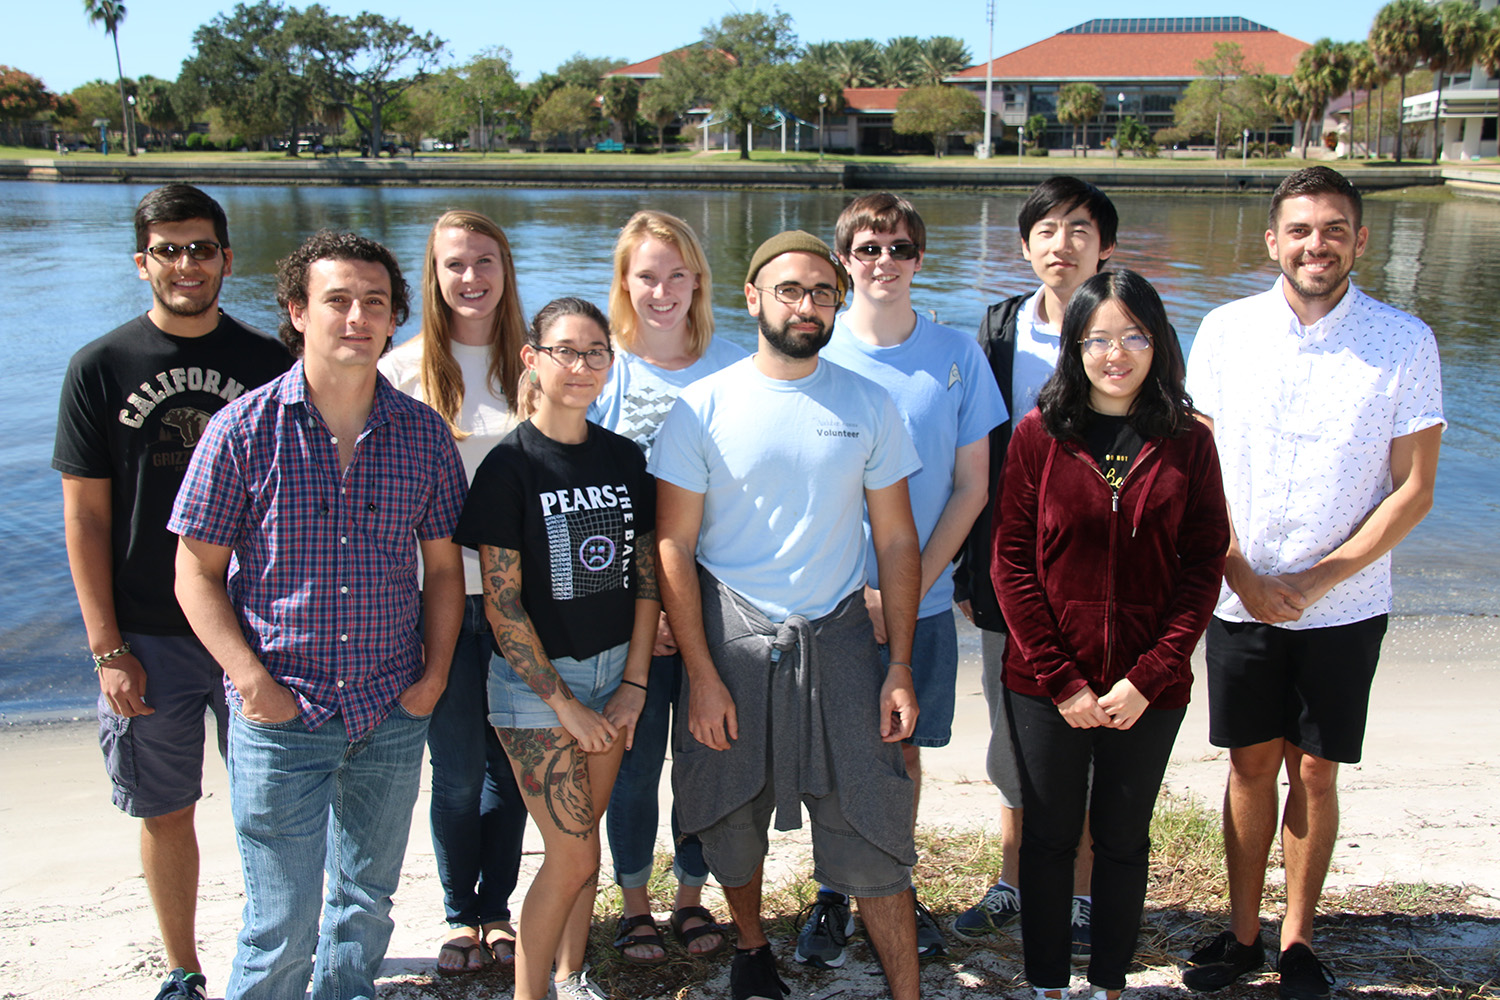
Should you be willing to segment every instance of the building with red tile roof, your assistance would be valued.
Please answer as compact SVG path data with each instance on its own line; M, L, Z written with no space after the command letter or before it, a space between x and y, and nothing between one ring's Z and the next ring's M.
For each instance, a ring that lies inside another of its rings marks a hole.
M1152 131L1172 125L1172 107L1199 73L1195 62L1212 57L1217 43L1238 44L1246 65L1270 74L1289 75L1307 43L1242 17L1096 18L997 58L988 67L993 75L992 102L997 117L1007 126L1023 125L1031 115L1042 114L1049 124L1044 146L1065 148L1071 140L1072 128L1056 122L1056 98L1059 87L1072 82L1096 83L1105 95L1104 109L1097 123L1088 130L1090 146L1111 135L1122 117L1137 117ZM946 82L974 89L983 97L988 66L982 62L949 77Z

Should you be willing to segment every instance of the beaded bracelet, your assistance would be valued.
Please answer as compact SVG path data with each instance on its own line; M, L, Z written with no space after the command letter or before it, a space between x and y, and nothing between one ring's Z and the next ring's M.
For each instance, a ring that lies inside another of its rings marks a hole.
M129 642L123 642L121 646L104 654L90 654L94 662L94 671L97 673L106 665L130 652Z

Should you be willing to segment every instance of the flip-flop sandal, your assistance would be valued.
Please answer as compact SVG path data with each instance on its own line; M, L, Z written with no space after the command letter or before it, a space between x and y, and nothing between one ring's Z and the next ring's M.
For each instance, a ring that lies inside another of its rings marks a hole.
M617 927L617 935L612 945L627 963L644 966L659 966L668 961L663 939L652 915L648 913L634 916L620 916ZM654 946L661 951L660 957L644 958L631 955L625 949L636 945L647 946ZM650 927L651 934L636 934L632 932L641 927Z
M439 950L439 957L444 953L459 955L463 960L462 966L448 967L438 964L436 968L440 976L470 975L483 971L495 960L490 948L482 942L469 945L462 945L449 941L442 944ZM484 960L474 964L473 957L476 953L484 957Z
M725 928L717 923L711 911L701 906L688 906L675 910L670 920L670 927L673 934L693 958L710 958L723 952L729 945L728 934ZM709 934L717 934L720 938L719 944L711 949L695 952L689 947L692 942ZM684 929L683 924L689 919L695 918L705 921L697 927Z
M482 927L482 933L485 937L485 942L492 952L495 962L503 966L510 966L514 964L515 956L515 930L509 921L500 921ZM490 938L490 934L496 932L496 936Z

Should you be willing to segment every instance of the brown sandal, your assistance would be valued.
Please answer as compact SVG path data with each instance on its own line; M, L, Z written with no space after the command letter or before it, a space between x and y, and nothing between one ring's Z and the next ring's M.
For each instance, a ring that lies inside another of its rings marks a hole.
M460 956L464 962L461 966L446 967L440 964L436 966L437 974L444 976L467 975L479 973L490 966L495 959L491 950L483 941L468 945L462 945L454 941L446 941L440 947L438 956L447 953ZM473 959L476 954L483 956L483 960L475 964Z
M727 930L717 923L711 911L702 906L687 906L674 911L669 924L674 936L693 958L710 958L723 952L729 944ZM693 941L710 934L718 934L721 940L717 946L700 952L695 952L689 947ZM682 928L686 920L695 918L705 921L701 925L688 929Z

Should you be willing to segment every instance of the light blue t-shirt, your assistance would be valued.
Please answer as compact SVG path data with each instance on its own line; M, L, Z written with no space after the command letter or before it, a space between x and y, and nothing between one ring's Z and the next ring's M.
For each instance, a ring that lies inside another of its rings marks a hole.
M889 392L916 447L923 467L908 482L915 523L924 549L953 491L956 449L985 438L993 428L1007 420L1007 410L987 362L974 338L920 316L912 333L899 345L878 348L859 339L849 329L845 313L838 316L831 341L820 356L875 382ZM941 573L921 602L919 618L951 610L953 589L951 573ZM868 564L868 585L879 588L878 568L871 545Z
M648 468L658 478L704 496L704 515L697 548L697 561L773 621L780 622L797 612L813 620L831 612L843 598L863 587L865 576L864 490L881 490L916 472L922 465L889 394L873 383L836 365L820 362L811 376L789 381L767 378L747 358L696 382L683 391L658 433Z
M588 419L636 442L649 457L659 428L681 391L694 382L747 356L743 348L722 338L710 338L705 354L684 369L669 370L658 367L625 350L619 351L605 387L588 411Z

